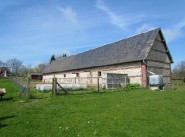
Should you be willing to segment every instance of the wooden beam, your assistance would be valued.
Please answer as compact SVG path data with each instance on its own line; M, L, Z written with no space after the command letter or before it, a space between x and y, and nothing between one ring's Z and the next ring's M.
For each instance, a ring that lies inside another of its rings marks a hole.
M155 66L148 66L148 68L155 68L153 69L157 68L155 69L161 69L170 70L170 68L159 67Z
M150 49L152 50L160 53L167 54L168 51L162 51L155 49Z
M146 60L148 61L152 61L158 63L162 63L170 65L171 63L166 62L157 60L149 59Z

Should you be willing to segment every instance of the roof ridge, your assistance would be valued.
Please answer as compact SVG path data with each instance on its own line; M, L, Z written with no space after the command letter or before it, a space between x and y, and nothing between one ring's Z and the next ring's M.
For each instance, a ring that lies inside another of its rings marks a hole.
M131 38L136 37L143 34L148 33L155 30L161 30L159 27L158 28L152 29L148 31L144 32L134 35L127 37L123 39L118 40L104 45L102 46L97 47L86 51L83 51L83 52L68 56L69 57L60 58L55 61L57 61L68 58L74 56L85 53L95 50L101 48L111 45L115 43L122 42L120 41L126 40Z
M155 37L154 40L150 41L153 42L151 44L151 48L150 46L149 51L145 58L145 60L148 56L154 44L155 39L156 39L158 34L159 34L160 31L161 33L161 29L159 28L155 29L150 31L158 30L156 34L155 33Z
M160 30L159 26L158 28L156 28L149 30L139 33L134 34L126 38L125 38L121 40L132 38L137 36L140 35L151 32L152 31ZM119 41L121 41L120 39Z
M160 29L161 28L156 28L158 29L155 29L132 36L105 45L80 53L63 58L57 60L48 65L44 71L45 75L47 73L57 72L68 71L72 70L79 69L94 67L109 65L118 64L128 62L137 61L141 60L146 59L146 58L151 47L152 46L149 41L155 39Z

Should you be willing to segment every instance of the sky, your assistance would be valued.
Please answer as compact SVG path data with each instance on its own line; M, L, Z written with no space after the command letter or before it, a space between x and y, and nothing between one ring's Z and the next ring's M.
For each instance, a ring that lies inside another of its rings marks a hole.
M174 61L171 67L173 67L180 62L185 60L185 0L128 0L130 1L122 0L0 0L0 60L5 62L9 59L16 58L22 61L26 65L36 66L41 63L49 62L52 54L59 56L65 53L72 55L79 53L105 45L149 30L157 28L161 28Z

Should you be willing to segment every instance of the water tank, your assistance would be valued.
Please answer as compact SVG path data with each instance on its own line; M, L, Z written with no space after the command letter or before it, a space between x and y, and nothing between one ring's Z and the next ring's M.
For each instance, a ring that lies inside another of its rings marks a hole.
M162 86L163 84L163 76L161 75L153 75L149 76L149 82L150 86L158 86L158 85Z

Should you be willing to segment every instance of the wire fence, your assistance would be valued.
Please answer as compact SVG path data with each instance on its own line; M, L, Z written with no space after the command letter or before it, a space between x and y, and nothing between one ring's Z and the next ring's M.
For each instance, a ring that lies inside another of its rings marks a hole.
M24 93L25 93L27 98L30 98L30 78L16 77L10 77L11 82L12 81L19 87L20 91L19 96L20 96Z
M40 85L44 86L46 85L45 83L49 83L50 87L51 87L52 95L56 96L58 91L58 89L62 89L62 91L66 94L68 94L67 90L72 90L77 87L80 89L85 85L87 85L84 87L91 88L96 88L98 93L102 89L110 89L123 87L127 88L126 87L128 83L128 78L119 76L119 77L112 75L109 76L105 78L99 77L85 77L67 78L58 78L54 76L54 77L50 79L44 80L44 83L37 83ZM30 98L30 78L16 77L10 77L11 80L19 87L20 91L19 96L24 95L28 98Z
M109 77L105 78L99 77L77 77L73 78L57 78L57 82L61 84L85 84L89 87L95 87L99 86L99 88L104 88L108 89L115 88L126 87L126 86L128 83L129 82L127 77ZM49 78L42 81L45 83L52 83L53 79L54 78Z

